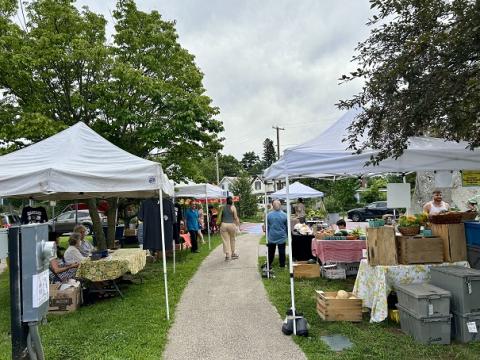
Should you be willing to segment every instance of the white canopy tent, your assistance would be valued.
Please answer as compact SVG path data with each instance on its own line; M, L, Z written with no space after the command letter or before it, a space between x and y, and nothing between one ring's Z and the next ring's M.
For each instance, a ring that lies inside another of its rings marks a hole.
M158 196L163 199L163 194L173 196L173 189L159 163L143 159L129 153L110 143L83 123L79 123L44 140L12 153L0 157L0 198L20 198L61 200L66 199L103 198L121 197L144 198ZM169 319L169 311L164 232L164 222L160 221L161 225L165 294L167 319ZM163 219L163 207L160 205L160 218Z
M175 197L184 197L198 199L204 199L206 203L207 209L206 213L207 217L207 225L208 241L209 249L211 249L211 240L208 207L208 199L219 199L226 198L226 192L219 187L211 184L205 183L201 184L191 183L186 184L182 184L175 186Z
M285 150L282 158L265 170L264 175L265 180L286 178L286 185L287 215L290 219L290 207L289 178L296 177L320 177L346 175L357 175L394 172L405 173L412 171L430 171L471 169L472 170L480 169L480 149L468 150L466 142L455 142L429 137L413 137L408 140L408 145L402 156L396 159L390 158L382 161L376 166L365 166L365 163L379 152L375 150L367 150L360 154L355 154L350 150L346 149L348 145L343 140L347 134L347 129L358 114L360 110L351 110L345 114L316 138L294 147ZM290 260L292 310L295 315L295 304L292 262ZM291 260L291 229L290 220L288 223L289 256ZM294 333L297 333L294 321Z
M275 163L264 172L264 178L268 180L282 178L286 176L295 177L321 177L339 175L358 175L374 173L404 173L412 171L422 171L476 169L480 169L480 149L468 150L466 142L456 142L430 137L411 137L408 141L408 146L403 155L396 159L390 158L384 160L377 166L365 166L366 162L379 151L374 150L367 150L360 154L353 154L351 150L346 149L347 144L341 140L347 136L347 129L359 112L358 110L352 110L345 114L317 137L304 143L285 150L284 154L280 160Z
M324 193L320 191L316 190L297 181L289 186L289 190L290 198L314 198L323 197ZM286 199L286 188L276 191L269 196L274 199Z

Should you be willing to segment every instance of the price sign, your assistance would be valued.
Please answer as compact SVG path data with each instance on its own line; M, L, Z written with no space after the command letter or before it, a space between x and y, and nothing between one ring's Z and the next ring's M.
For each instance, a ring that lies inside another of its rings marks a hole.
M467 326L469 333L477 333L478 331L477 332L477 327L475 322L467 322Z
M463 187L474 186L480 186L480 171L473 171L463 170L462 173L462 185Z
M38 274L32 276L32 307L35 308L39 307L49 299L49 270L46 270Z

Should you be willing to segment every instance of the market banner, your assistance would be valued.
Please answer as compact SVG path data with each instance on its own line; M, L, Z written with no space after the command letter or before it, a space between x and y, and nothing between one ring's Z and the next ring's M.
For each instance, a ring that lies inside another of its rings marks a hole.
M462 187L480 186L480 171L464 170L462 172Z

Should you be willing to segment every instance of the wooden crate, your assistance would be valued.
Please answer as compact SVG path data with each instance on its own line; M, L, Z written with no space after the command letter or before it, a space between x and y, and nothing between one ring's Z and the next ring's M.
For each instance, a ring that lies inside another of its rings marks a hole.
M432 224L432 234L441 238L443 242L444 257L444 261L449 262L463 261L467 259L467 251L464 225L463 223L459 224Z
M332 279L346 279L346 270L343 268L339 268L336 266L332 267L328 266L322 266L321 269L321 275L323 278Z
M397 251L395 233L394 227L390 226L386 226L378 228L367 228L367 240L368 262L371 265L398 265Z
M443 262L443 240L439 237L431 237L397 236L398 260L400 264L418 264L439 263Z
M317 312L322 319L326 321L345 321L358 322L362 321L362 299L335 299L337 292L330 292L316 291L317 300L316 307ZM352 296L351 292L348 296Z
M298 261L293 264L293 270L294 278L319 278L320 276L320 267L318 263L313 264L309 264L305 261Z

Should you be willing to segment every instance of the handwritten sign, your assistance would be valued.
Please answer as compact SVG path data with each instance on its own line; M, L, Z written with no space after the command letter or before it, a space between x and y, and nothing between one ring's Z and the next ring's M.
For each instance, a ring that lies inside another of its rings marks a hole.
M462 185L463 187L474 186L480 186L480 171L475 171L463 170L462 173Z
M49 299L49 270L46 270L38 274L32 276L32 307L35 308L39 307Z

